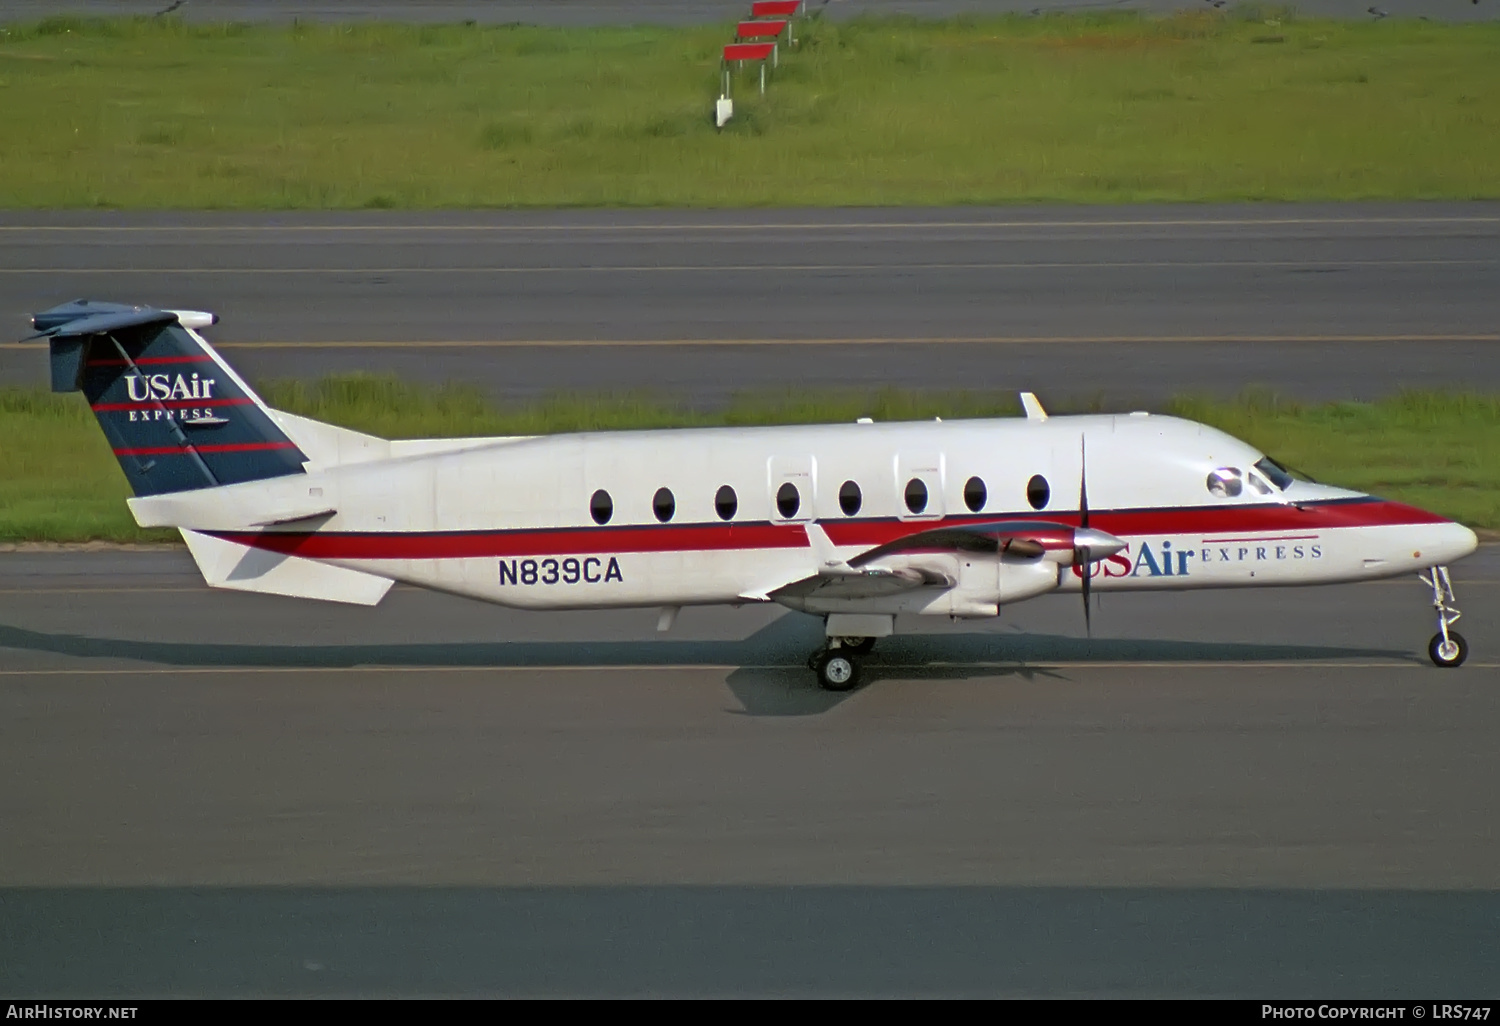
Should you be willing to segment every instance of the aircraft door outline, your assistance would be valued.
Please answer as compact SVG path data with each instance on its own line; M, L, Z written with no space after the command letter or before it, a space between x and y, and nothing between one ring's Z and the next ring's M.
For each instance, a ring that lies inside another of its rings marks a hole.
M899 452L895 459L894 503L899 519L916 521L939 519L945 514L945 455L940 452Z
M816 509L816 461L812 455L773 456L768 459L768 492L770 520L774 523L805 523L814 520Z

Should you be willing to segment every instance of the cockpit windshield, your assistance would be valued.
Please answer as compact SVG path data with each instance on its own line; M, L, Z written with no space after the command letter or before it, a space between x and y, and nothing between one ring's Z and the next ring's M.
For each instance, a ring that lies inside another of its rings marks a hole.
M1279 489L1284 490L1294 482L1293 474L1286 468L1270 457L1265 457L1254 464L1254 468L1267 478Z

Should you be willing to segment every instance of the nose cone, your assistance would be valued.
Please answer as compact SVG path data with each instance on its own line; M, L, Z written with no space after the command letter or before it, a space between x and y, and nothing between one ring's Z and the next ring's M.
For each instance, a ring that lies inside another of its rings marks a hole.
M1432 526L1430 539L1426 542L1424 555L1430 563L1440 565L1450 563L1473 553L1478 548L1478 538L1474 531L1457 522L1446 522L1441 524Z

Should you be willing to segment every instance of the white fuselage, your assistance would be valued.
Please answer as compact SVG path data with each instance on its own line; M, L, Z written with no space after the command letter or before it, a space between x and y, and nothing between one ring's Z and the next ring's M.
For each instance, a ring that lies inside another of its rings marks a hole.
M616 432L431 444L395 443L383 458L312 468L311 473L214 489L217 513L159 514L159 520L213 533L226 540L510 606L545 609L752 602L817 570L807 525L815 523L845 558L897 538L943 525L1019 520L1078 525L1084 460L1091 525L1126 541L1128 548L1092 566L1092 584L1101 591L1330 583L1396 575L1452 561L1474 550L1476 537L1466 528L1411 507L1300 480L1279 489L1253 468L1263 454L1215 429L1172 417L1136 415ZM981 615L1010 600L1081 587L1081 568L1064 564L1052 571L1018 570L1002 558L931 553L961 584L858 606L869 610ZM243 509L293 513L318 508L338 511L318 523L249 528ZM1210 476L1226 468L1238 473L1239 493L1210 491ZM590 506L600 491L609 497L609 517L597 523ZM850 513L847 481L857 485L860 505ZM907 502L908 490L926 494L925 505ZM670 516L659 501L663 488L672 496ZM721 498L733 489L733 511Z

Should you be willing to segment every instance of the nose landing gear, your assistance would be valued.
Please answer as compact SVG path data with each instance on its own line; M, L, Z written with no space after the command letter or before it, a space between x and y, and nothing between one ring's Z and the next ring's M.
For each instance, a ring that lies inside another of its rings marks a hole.
M1468 653L1468 644L1462 636L1449 628L1460 618L1461 614L1454 605L1456 601L1447 566L1435 566L1430 569L1430 574L1419 574L1419 578L1433 589L1433 606L1437 614L1439 630L1428 643L1428 654L1434 664L1440 667L1457 667L1466 660Z

